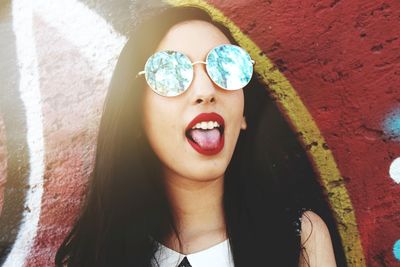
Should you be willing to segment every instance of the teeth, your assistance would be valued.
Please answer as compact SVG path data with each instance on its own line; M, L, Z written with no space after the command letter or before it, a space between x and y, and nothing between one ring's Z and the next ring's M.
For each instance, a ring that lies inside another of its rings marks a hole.
M207 121L209 122L204 121L200 123L197 123L194 127L193 125L192 129L202 129L204 130L216 128L221 126L217 123L219 122L213 121Z

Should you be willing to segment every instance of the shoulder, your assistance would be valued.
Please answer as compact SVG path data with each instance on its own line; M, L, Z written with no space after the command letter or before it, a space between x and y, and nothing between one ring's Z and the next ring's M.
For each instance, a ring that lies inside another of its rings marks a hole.
M325 223L320 216L313 212L308 210L303 213L301 217L301 240L302 252L300 258L300 266L308 266L312 267L315 266L336 266L332 243L327 225Z
M328 235L329 237L329 231L326 224L325 223L319 215L312 211L311 210L307 210L302 213L301 218L301 234L302 240L304 236L306 238L310 236L315 237L320 237Z

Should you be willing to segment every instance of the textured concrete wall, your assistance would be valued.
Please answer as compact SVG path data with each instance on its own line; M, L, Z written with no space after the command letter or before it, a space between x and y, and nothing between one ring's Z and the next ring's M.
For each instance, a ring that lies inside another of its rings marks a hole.
M234 31L239 43L250 51L257 62L256 69L261 75L278 101L281 110L299 136L319 175L333 208L350 266L400 266L400 2L396 0L388 1L342 1L338 0L276 1L184 1L172 0L165 4L178 5L190 2L208 9L216 19L220 20ZM0 2L0 258L5 266L51 266L56 248L64 237L78 212L93 161L95 138L103 102L109 80L118 55L138 14L161 4L157 1L82 1L72 0L44 1L13 0Z

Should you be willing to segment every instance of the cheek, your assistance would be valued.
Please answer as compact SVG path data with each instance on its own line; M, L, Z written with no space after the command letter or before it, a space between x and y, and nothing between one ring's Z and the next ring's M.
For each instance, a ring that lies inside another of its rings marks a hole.
M159 112L156 108L160 106L156 103L158 102L156 98L147 92L146 92L144 96L143 103L143 124L145 132L151 144L153 144L154 140L157 136L157 129L161 128L162 127L161 123L162 123L158 115Z
M178 128L176 118L173 114L176 114L176 110L173 109L177 107L174 107L168 100L151 92L144 95L143 112L143 124L146 135L153 149L157 155L162 159L163 155L168 153L169 146L173 145Z
M163 114L164 114L162 111L163 107L162 102L157 99L158 98L147 94L144 99L143 111L144 119L144 128L146 132L147 135L150 139L158 135L159 132L164 128L165 118L162 118ZM156 130L159 129L159 131Z
M231 99L230 111L231 111L230 117L232 122L232 127L230 128L231 142L233 143L232 148L233 150L235 146L242 127L243 122L244 102L244 98L242 90L235 94L235 97Z
M242 121L244 109L244 97L243 90L240 90L232 96L231 103L231 108L232 115L234 119L235 123L241 123Z

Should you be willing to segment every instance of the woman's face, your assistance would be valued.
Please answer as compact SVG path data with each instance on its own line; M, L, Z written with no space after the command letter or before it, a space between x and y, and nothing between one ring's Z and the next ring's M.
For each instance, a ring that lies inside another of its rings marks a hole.
M243 90L227 91L214 84L207 74L204 64L195 64L193 81L187 91L176 97L167 97L161 96L152 91L147 85L144 93L143 118L144 128L150 144L155 153L161 161L166 177L181 177L192 180L203 181L219 178L223 176L230 161L241 129L246 129L246 124L243 116L244 102ZM204 61L209 51L218 45L230 43L226 36L217 28L208 22L197 20L192 20L177 24L168 31L158 46L157 51L166 50L173 50L181 52L188 56L192 62L199 61ZM200 129L188 130L188 126L196 122L218 121L221 125L220 116L223 120L223 132L217 128L205 130ZM217 113L220 117L215 117L209 113Z

